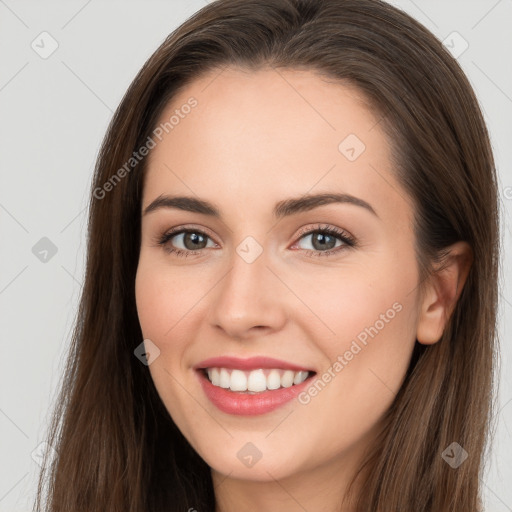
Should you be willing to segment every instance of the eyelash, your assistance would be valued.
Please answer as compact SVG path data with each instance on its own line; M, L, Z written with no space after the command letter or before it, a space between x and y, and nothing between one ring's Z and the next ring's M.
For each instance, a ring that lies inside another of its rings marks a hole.
M327 226L323 227L320 225L315 228L299 232L297 241L308 235L315 233L320 233L333 236L341 240L345 244L339 247L325 251L309 250L304 250L308 255L319 256L329 256L339 252L345 249L356 247L356 240L346 232L332 226ZM169 247L167 244L174 236L185 233L193 233L201 235L211 239L208 234L198 229L189 229L178 227L161 235L156 241L158 245L162 246L167 253L172 253L179 257L186 257L198 254L205 249L195 250L186 250Z

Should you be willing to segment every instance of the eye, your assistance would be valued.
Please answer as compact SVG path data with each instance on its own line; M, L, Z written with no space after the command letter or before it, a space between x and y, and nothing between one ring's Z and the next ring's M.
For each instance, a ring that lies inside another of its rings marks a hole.
M179 256L185 256L198 254L203 249L214 246L216 245L207 234L197 229L180 229L179 228L163 234L157 241L159 245L163 246L164 250L169 253L173 253ZM213 242L208 246L208 241Z
M328 256L349 248L357 246L354 238L346 232L335 227L331 226L322 226L320 225L308 230L304 229L299 233L299 241L292 246L293 249L298 245L300 249L304 249L309 255L318 256ZM186 229L178 227L161 235L156 241L158 245L162 246L167 253L172 253L177 256L184 257L200 254L203 249L209 248L217 246L213 241L209 235L198 229L194 229L190 228ZM309 242L301 245L301 241L309 239Z
M305 249L307 253L316 256L328 256L356 245L355 239L350 235L344 231L332 226L319 226L305 232L303 230L300 234L300 240L308 240L307 243L300 246L300 241L295 244L292 247L299 245L299 248Z

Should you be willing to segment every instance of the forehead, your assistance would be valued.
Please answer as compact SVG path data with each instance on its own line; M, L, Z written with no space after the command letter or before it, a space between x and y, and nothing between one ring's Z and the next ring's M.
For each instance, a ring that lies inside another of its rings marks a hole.
M251 205L262 204L265 199L273 204L283 198L309 193L332 191L348 193L362 198L379 209L403 216L408 208L406 194L395 180L392 173L389 142L379 127L380 114L374 111L362 93L354 87L330 81L311 71L282 69L266 69L255 71L230 68L209 72L183 89L164 110L159 121L159 126L167 126L156 146L150 153L144 191L145 205L161 193L193 193L221 204L228 198L239 206L242 212Z

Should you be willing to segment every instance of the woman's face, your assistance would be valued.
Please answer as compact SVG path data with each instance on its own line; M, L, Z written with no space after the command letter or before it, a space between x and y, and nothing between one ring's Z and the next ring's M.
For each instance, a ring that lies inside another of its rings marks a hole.
M152 360L149 369L157 390L173 420L202 458L217 472L234 478L267 481L314 470L352 467L375 434L403 380L415 342L418 316L418 270L415 258L411 203L393 176L389 145L379 125L380 116L372 113L357 90L325 81L313 72L269 69L251 73L231 68L211 73L188 86L172 101L160 119L167 127L158 131L150 151L142 201L142 239L136 282L136 299L141 328ZM331 195L324 201L311 199L322 194ZM205 377L209 367L213 384ZM153 201L169 197L176 201Z

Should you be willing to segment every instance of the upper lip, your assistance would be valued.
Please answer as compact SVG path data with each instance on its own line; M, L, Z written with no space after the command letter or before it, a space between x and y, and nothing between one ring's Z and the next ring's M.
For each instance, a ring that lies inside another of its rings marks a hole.
M219 357L215 357L204 360L193 367L198 370L208 368L221 368L247 370L248 371L258 369L281 369L297 371L315 371L300 365L265 356L259 356L243 359L231 356L223 356Z

